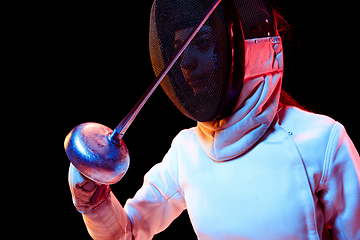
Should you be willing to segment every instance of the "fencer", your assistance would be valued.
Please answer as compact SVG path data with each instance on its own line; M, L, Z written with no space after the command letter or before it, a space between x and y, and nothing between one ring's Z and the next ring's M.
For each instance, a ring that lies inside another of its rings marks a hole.
M197 127L183 130L175 137L169 150L161 162L152 167L145 176L143 185L133 198L129 199L123 207L111 191L110 187L105 188L96 202L91 204L90 199L98 185L80 174L74 166L70 165L69 183L75 207L82 215L90 235L95 239L128 239L147 240L167 228L174 219L187 209L193 228L198 239L206 240L211 239L331 239L330 234L336 239L360 239L360 157L354 145L341 124L329 117L309 112L292 105L282 93L281 85L284 70L282 41L278 33L273 10L265 0L224 0L225 4L218 7L187 48L161 84L165 92L183 114L197 122ZM159 73L174 52L184 41L211 1L191 0L155 0L151 11L150 24L150 50L152 63L155 73Z

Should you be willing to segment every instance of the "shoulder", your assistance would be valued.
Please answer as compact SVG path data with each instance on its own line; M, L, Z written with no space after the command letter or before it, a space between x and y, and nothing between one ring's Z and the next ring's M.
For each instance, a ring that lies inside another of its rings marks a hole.
M298 152L306 168L307 173L310 178L310 182L314 191L317 191L324 181L326 175L326 170L331 157L329 156L333 151L337 144L333 144L340 141L339 140L341 133L345 132L344 127L339 123L333 119L327 116L313 113L302 110L295 107L283 106L281 110L278 113L278 125L287 132L288 135L295 145Z
M278 113L279 118L278 123L291 137L302 155L307 156L312 158L316 156L326 161L327 160L334 158L335 154L340 153L344 154L350 152L354 155L358 155L356 150L343 125L342 124L327 116L308 112L294 107L284 106Z
M295 107L289 106L282 106L281 111L280 109L278 113L279 119L279 124L285 129L289 131L295 135L300 134L300 135L309 134L313 136L320 136L327 135L331 134L332 129L335 128L342 127L342 125L333 119L327 116L306 111Z
M296 107L283 105L281 109L279 111L279 116L281 121L285 121L289 120L304 123L311 124L331 125L337 122L333 119L327 116L303 110Z
M176 136L173 140L173 141L172 145L177 144L193 144L198 141L197 134L197 128L195 127L191 127L193 128L185 129L181 130Z
M194 160L195 159L199 159L206 158L207 156L200 144L197 132L198 132L197 127L192 127L194 128L187 129L180 131L176 137L174 139L172 143L170 151L173 158L177 158L180 163L181 161L184 165L186 163L185 162Z
M305 111L295 107L283 106L281 110L278 113L278 125L287 132L297 147L300 153L305 161L312 159L318 159L320 163L324 160L326 153L332 142L336 142L342 132L345 132L344 127L339 123L330 117Z

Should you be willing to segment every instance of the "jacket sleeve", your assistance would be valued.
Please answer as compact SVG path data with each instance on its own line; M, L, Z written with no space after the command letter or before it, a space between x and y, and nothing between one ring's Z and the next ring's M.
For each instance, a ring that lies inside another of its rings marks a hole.
M135 240L142 240L151 239L155 234L160 232L167 228L173 220L179 216L182 211L186 209L186 205L182 191L178 183L177 164L177 157L171 154L171 148L170 150L162 162L154 166L145 176L143 186L135 195L133 199L129 199L124 208L132 222L132 233Z
M326 226L331 229L332 233L336 239L360 239L360 157L354 145L341 124L337 123L333 127L326 151L322 177L320 182L321 188L320 199L323 205Z
M132 199L129 199L123 208L112 192L108 199L90 213L82 214L89 233L95 239L129 239L142 240L151 239L157 233L162 231L167 228L174 219L177 218L186 207L184 198L177 181L177 163L176 159L171 159L170 150L161 163L157 164L145 175L143 185Z

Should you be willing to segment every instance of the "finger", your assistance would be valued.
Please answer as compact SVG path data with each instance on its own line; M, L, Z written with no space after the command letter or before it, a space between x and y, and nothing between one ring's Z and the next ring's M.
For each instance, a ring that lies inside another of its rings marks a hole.
M93 182L88 182L81 187L88 191L90 191L94 190L94 189L96 186L97 185Z

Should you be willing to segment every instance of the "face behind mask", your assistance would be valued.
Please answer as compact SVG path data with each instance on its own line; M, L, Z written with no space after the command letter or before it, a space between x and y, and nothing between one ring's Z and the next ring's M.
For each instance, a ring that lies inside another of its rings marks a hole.
M273 34L273 32L261 26L257 15L267 15L267 21L263 21L266 27L272 19L269 12L264 11L266 4L261 0L255 1L223 0L194 38L162 82L161 85L168 96L179 110L188 117L199 122L205 122L223 118L230 115L234 109L240 93L244 76L244 48L244 38L249 37ZM152 7L150 23L150 51L152 64L156 75L158 75L175 52L178 47L183 43L209 7L213 4L213 0L155 0ZM242 29L242 22L247 29Z

